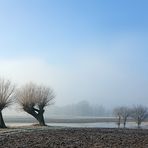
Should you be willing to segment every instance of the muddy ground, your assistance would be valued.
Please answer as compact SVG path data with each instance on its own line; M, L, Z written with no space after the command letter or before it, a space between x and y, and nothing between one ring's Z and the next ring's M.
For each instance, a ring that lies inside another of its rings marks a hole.
M0 148L80 148L78 147L85 148L148 148L148 130L136 129L113 129L93 128L75 128L47 127L41 128L43 127L32 127L30 128L11 128L4 130L0 130Z

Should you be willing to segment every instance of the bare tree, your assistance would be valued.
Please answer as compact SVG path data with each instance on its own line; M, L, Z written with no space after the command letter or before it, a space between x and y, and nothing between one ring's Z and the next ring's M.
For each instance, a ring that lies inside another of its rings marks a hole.
M125 106L121 107L120 108L120 112L122 120L123 118L123 122L124 128L125 128L127 120L127 119L130 115L131 111L128 107L123 107Z
M47 106L53 103L54 102L52 102L55 96L53 92L50 88L42 86L39 86L35 84L31 83L29 83L17 90L16 97L18 102L21 106L23 110L31 115L38 120L38 121L41 126L45 126L44 116L43 115L45 110L43 109Z
M131 116L136 122L139 129L141 124L147 117L148 119L148 108L144 106L140 105L136 105L138 106L134 106L131 111Z
M11 104L12 100L14 97L15 86L11 84L12 83L8 80L2 79L0 79L0 128L6 128L5 122L4 122L2 114L2 110L7 107Z
M121 111L121 109L122 108L118 107L113 110L113 114L117 117L117 123L119 129L120 127L122 114Z

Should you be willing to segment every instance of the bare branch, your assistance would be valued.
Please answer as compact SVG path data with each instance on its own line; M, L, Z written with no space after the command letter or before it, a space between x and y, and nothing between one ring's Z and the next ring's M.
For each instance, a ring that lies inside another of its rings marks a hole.
M12 99L14 98L14 94L15 86L11 84L12 83L8 80L0 79L0 110L2 110L7 107L12 103Z
M42 86L38 87L37 90L36 97L38 101L37 100L37 105L39 109L43 109L45 107L51 104L52 104L52 100L56 97L55 96L52 90L49 88Z
M136 105L138 106L134 106L131 111L131 116L136 122L138 126L138 128L139 128L142 122L147 118L148 118L148 108L144 106L140 105Z

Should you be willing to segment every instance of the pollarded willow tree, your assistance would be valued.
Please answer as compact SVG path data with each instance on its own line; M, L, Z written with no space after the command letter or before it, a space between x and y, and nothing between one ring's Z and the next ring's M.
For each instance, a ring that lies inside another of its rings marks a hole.
M20 105L24 111L33 116L39 123L39 125L43 126L47 125L45 124L44 115L45 107L49 105L53 104L53 100L55 97L55 96L51 88L43 86L39 86L35 84L31 83L29 83L17 90L16 95L17 101Z
M131 110L131 116L136 122L139 129L141 124L141 123L148 118L148 108L144 106L140 105L136 105L138 106L134 106Z
M125 129L126 125L127 120L131 113L131 109L125 106L121 106L123 107L120 107L120 113L123 120L123 123Z
M115 108L113 114L114 112L114 114L118 119L117 123L118 125L118 129L120 126L122 120L123 122L124 128L125 128L127 120L127 119L130 115L131 113L131 109L125 106L123 106Z
M5 122L4 122L2 113L3 109L4 109L9 106L12 102L14 97L15 91L15 87L9 80L1 79L0 77L0 128L6 128Z

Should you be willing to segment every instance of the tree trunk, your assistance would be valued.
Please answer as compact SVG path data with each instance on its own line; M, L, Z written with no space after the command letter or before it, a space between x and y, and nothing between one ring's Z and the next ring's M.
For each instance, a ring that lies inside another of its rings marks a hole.
M26 110L27 112L35 118L36 118L36 119L39 123L40 126L46 126L43 114L44 114L44 109L38 110L40 109L33 108L30 110Z
M44 118L43 113L39 113L37 119L39 122L40 126L46 126Z
M2 112L1 110L0 113L0 128L6 128L6 126L3 119Z
M138 124L138 130L140 128L141 122L140 118L138 116L137 126Z
M118 128L120 128L121 118L119 115L118 121L117 125L118 123Z
M124 121L123 125L124 123L124 129L126 126L126 121L127 119L125 117Z
M141 122L139 120L137 124L138 126L138 130L140 127Z

